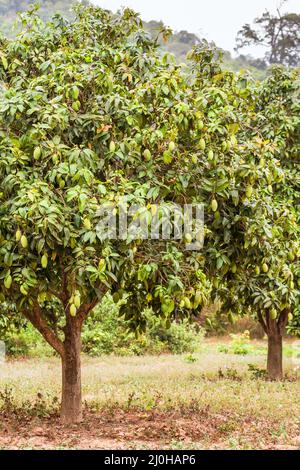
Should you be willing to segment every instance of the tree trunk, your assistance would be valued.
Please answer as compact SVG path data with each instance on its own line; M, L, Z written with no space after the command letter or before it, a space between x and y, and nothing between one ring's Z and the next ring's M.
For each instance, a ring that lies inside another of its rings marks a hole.
M99 296L95 297L92 302L80 306L74 318L70 314L69 297L67 289L63 294L59 298L62 302L64 306L66 315L66 324L64 328L63 327L65 338L63 342L54 330L47 324L41 308L36 302L31 310L23 310L23 314L33 325L56 352L60 355L62 362L62 392L61 415L61 422L64 424L72 424L82 422L82 406L81 383L81 360L80 356L81 350L81 333L82 325L88 314L99 302ZM65 290L67 287L67 283L65 279Z
M283 368L282 361L283 363L282 348L282 336L279 332L278 334L268 336L268 349L267 368L267 372L269 380L282 380L283 376Z
M81 360L80 356L81 350L81 328L74 319L70 318L67 322L65 329L64 354L62 356L62 393L61 416L61 422L64 424L72 424L82 422L82 404L81 381Z
M268 346L267 369L268 380L282 380L283 376L283 353L282 348L284 331L288 321L289 309L285 309L280 313L279 317L275 319L271 318L270 312L266 312L265 320L260 312L258 315L258 319L268 337Z

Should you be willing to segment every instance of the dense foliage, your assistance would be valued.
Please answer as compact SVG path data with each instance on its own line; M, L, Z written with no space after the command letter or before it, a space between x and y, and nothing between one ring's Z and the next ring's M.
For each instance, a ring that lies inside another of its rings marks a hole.
M24 29L14 40L0 39L0 150L0 216L1 299L14 305L15 309L32 323L62 358L63 368L62 418L66 423L81 420L80 356L82 327L89 314L108 292L120 303L124 322L139 334L144 334L149 323L148 308L169 328L173 317L182 318L198 315L210 299L222 302L222 307L231 315L251 314L258 318L269 338L269 378L281 378L282 336L289 317L298 315L299 297L299 159L299 72L275 68L267 82L259 86L243 73L239 74L223 70L219 60L220 51L201 42L189 53L189 67L178 65L172 56L160 54L159 37L153 40L144 30L138 15L127 9L118 15L91 7L77 7L74 23L57 16L46 25L33 10L21 16ZM142 205L141 218L148 227L158 212L160 224L171 223L161 205L202 204L205 213L204 248L190 252L186 247L198 233L186 233L184 238L150 240L124 233L104 238L98 230L104 204L116 218L120 218L119 203Z

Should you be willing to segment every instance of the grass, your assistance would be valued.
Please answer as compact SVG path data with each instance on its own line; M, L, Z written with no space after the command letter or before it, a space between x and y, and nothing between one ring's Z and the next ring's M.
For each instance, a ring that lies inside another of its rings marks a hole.
M219 342L213 339L205 341L201 352L193 355L172 355L133 357L110 357L95 358L83 357L83 397L90 416L116 416L120 414L125 421L130 418L127 428L131 430L132 420L139 426L146 416L154 416L153 430L159 423L173 424L164 438L151 439L162 446L166 445L170 448L219 448L272 448L277 445L300 447L300 442L296 440L300 430L299 374L290 358L285 357L285 368L288 379L280 383L271 383L264 380L255 378L248 365L258 369L263 369L265 365L265 358L261 351L266 345L262 342L251 342L251 353L244 355L220 352ZM60 392L60 364L57 358L13 360L0 365L0 386L3 407L3 390L8 387L11 391L12 395L8 401L18 414L27 410L30 417L46 418L50 414L57 411ZM132 448L145 448L157 445L149 442L146 426L144 435L137 440L133 430L131 440L126 439L126 445ZM202 435L198 428L203 419L206 425L207 432ZM178 425L186 417L188 421L183 425L182 437L177 429ZM111 435L112 431L107 430L107 438ZM64 446L71 445L68 438ZM288 344L288 348L292 348L292 344ZM201 441L196 441L200 435ZM22 445L28 446L26 441Z

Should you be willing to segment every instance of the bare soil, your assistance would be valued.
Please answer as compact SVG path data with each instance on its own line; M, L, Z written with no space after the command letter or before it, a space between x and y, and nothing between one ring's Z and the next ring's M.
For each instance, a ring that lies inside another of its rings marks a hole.
M170 412L154 411L148 412L115 410L115 411L96 413L86 412L82 424L69 427L61 426L57 415L47 419L18 417L13 415L1 414L0 448L11 449L100 449L110 450L141 449L227 449L231 448L254 449L300 449L299 427L291 425L288 435L279 436L273 431L278 427L278 423L251 417L240 419L238 416L212 413L208 410L200 413L191 411Z

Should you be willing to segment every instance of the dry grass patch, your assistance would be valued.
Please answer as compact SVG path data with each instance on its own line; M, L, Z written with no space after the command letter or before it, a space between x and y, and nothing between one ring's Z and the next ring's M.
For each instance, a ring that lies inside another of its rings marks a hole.
M86 420L83 425L67 431L60 427L57 417L60 388L60 362L56 358L13 361L1 365L0 383L2 410L2 421L0 431L0 447L23 447L82 448L169 448L230 448L275 448L279 446L299 447L300 421L299 382L291 364L287 363L286 367L292 379L281 383L269 383L261 379L252 379L248 369L249 362L258 367L264 367L264 357L225 355L210 348L194 356L126 357L83 358L83 394L86 405ZM19 433L25 423L24 432Z

